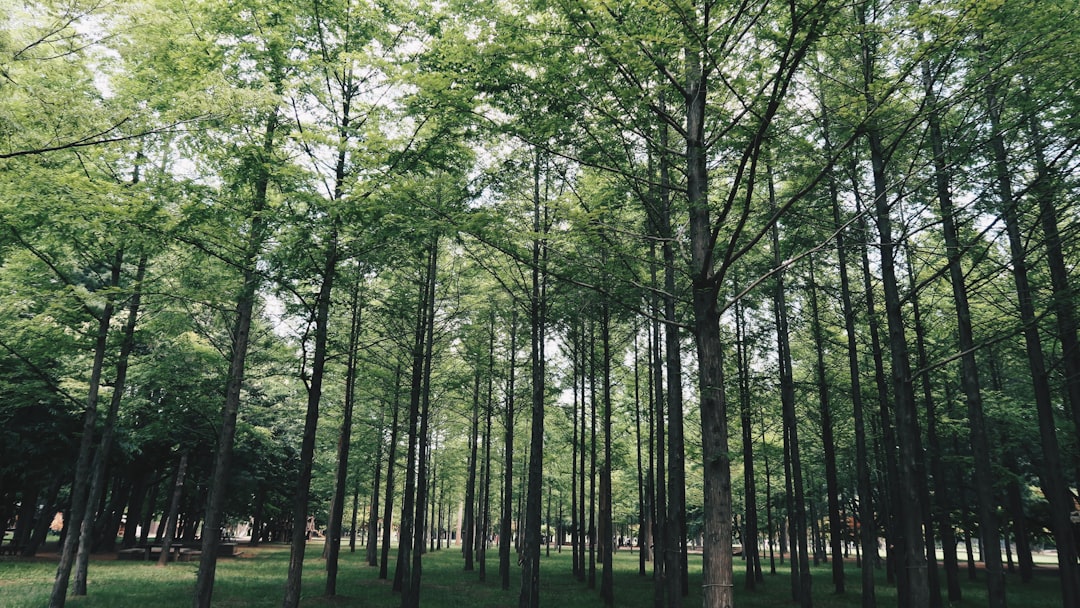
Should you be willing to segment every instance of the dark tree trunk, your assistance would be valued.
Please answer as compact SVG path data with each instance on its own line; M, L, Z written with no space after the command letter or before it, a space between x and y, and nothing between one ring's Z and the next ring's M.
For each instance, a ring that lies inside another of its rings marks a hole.
M758 527L756 488L754 475L753 438L749 368L744 304L740 298L735 304L736 353L743 454L745 506L744 531L742 542L746 566L745 588L750 591L755 590L758 583L763 582L758 545Z
M179 516L180 503L182 498L187 466L188 466L189 454L186 448L181 454L177 468L168 510L165 521L165 532L163 537L157 566L162 567L167 565L171 552L171 546L176 534Z
M405 465L405 482L403 494L396 569L392 587L394 591L403 592L403 605L411 583L411 557L415 520L417 476L417 463L422 457L419 446L420 441L418 432L422 397L424 360L426 336L426 314L430 278L425 274L422 279L418 296L412 350L412 363L408 425L408 444Z
M435 294L437 281L438 255L438 236L436 235L429 246L425 309L422 315L425 325L421 341L422 366L419 426L417 433L416 491L414 520L412 530L413 549L411 554L412 566L403 581L402 608L420 608L420 584L422 573L422 555L424 551L426 523L424 517L427 507L427 493L428 489L427 468L429 450L430 396L431 392L430 385L434 328Z
M600 474L600 503L599 507L600 531L600 558L602 562L600 596L606 606L614 605L613 568L612 560L613 556L612 540L615 534L613 527L611 485L612 461L612 437L611 433L612 419L611 376L610 311L606 296L601 299L600 324L601 335L602 395L603 412L602 416L603 448L603 464ZM601 254L602 264L606 265L606 249Z
M103 495L105 475L112 446L119 409L125 386L130 354L134 346L134 332L138 317L143 285L149 255L144 251L139 258L133 290L123 331L123 336L109 408L99 445L94 457L87 506L80 525L78 550L76 555L74 587L71 593L76 596L87 595L87 573L92 543L91 535L96 522L93 506Z
M491 469L492 420L494 413L495 319L494 312L490 318L489 338L487 391L485 411L484 449L481 491L480 523L478 529L476 547L479 566L479 580L485 583L487 570L486 565L486 556L491 525L490 509Z
M395 472L399 425L401 374L401 365L395 367L392 404L392 419L390 428L389 449L387 462L386 487L383 516L382 544L378 578L384 580L388 578L388 567L393 508L393 499L395 484Z
M541 199L540 188L541 160L539 150L535 160L533 202L533 231L535 235L532 251L532 280L530 301L532 406L530 453L528 471L528 483L525 514L525 538L522 556L522 582L519 604L519 608L539 608L541 511L543 471L545 402L545 354L546 292L543 266L546 262L546 248L545 237L547 222L541 220Z
M310 497L310 489L315 453L315 444L327 353L329 313L333 284L336 277L338 258L338 236L336 225L329 237L322 273L322 281L315 303L315 343L307 389L308 398L300 457L300 470L296 485L293 514L293 526L290 547L290 559L283 603L284 608L297 608L300 599L303 562L307 538L307 525ZM344 482L335 493L334 511L343 509ZM328 574L333 569L334 576L327 581L327 595L332 594L336 585L336 558L335 564L328 567ZM347 466L348 442L341 446ZM343 476L347 469L342 469L338 476ZM336 523L340 529L340 515ZM343 424L343 432L349 420ZM331 530L331 536L338 534ZM343 453L339 450L339 459Z
M90 475L93 441L97 417L97 405L107 344L108 333L114 307L113 299L108 296L103 310L97 316L98 324L87 399L83 415L82 437L80 441L74 480L71 487L71 505L65 523L60 559L54 584L49 602L49 608L61 608L65 605L72 567L75 560L83 517L89 504L87 487ZM114 289L118 288L123 257L122 251L117 251L111 267L110 287Z
M596 374L595 365L596 361L595 344L596 340L595 323L590 319L589 328L589 341L587 370L589 390L588 400L590 417L589 424L589 485L588 528L588 561L586 575L586 584L588 589L596 589L596 557L598 537L597 528L597 415L598 406L596 391Z
M786 291L781 261L778 227L774 225L771 230L774 268L778 269L775 275L774 312L777 336L781 402L782 402L785 445L785 462L789 483L789 518L791 522L792 582L793 601L798 601L803 608L809 608L812 604L810 568L808 550L806 505L798 435L798 423L795 412L795 396L787 314ZM767 168L770 204L775 208L775 194L771 168Z
M892 367L892 381L898 452L897 465L900 494L895 496L905 506L897 512L896 544L903 561L898 571L901 576L899 591L900 603L916 606L930 606L926 557L922 542L922 526L923 502L919 488L920 432L916 415L910 361L897 278L891 213L886 176L887 158L880 127L875 119L871 121L865 132L869 145L874 187L874 209L880 241L880 266L888 333L888 343ZM864 95L868 108L877 109L878 103L874 92L876 51L868 35L861 35L861 46ZM867 26L866 7L857 8L860 26Z
M503 489L501 511L501 521L499 537L499 571L502 590L510 590L510 544L512 535L513 489L514 423L515 397L517 315L516 310L512 315L510 330L510 361L507 391L507 399L505 415Z
M269 221L264 212L267 206L270 171L280 120L276 107L266 115L262 145L251 166L257 167L251 181L254 191L251 203L247 236L240 265L242 269L242 281L236 300L234 323L231 334L229 369L218 439L205 511L199 567L193 599L193 608L210 608L214 582L225 498L227 492L235 436L255 301L262 277L256 266L269 230ZM277 92L281 93L284 77L279 48L274 47L272 59L272 81Z
M1005 606L1004 577L999 546L999 525L993 498L994 484L987 427L982 404L981 387L975 353L975 341L964 273L961 263L963 249L959 242L959 233L955 222L949 175L936 103L936 95L926 69L926 93L931 109L928 119L934 160L936 193L942 218L942 228L948 254L949 273L957 319L958 345L961 356L961 386L966 398L969 423L969 437L975 464L975 477L980 527L986 533L985 540L992 544L984 556L987 575L988 606L999 607Z
M845 579L843 561L843 524L841 516L835 447L829 390L825 367L824 340L817 295L818 289L815 279L813 257L810 259L810 287L813 331L816 355L816 381L818 385L819 401L826 481L832 574L835 593L840 594L845 593Z
M472 414L469 433L469 447L462 528L462 546L464 557L464 571L472 571L474 567L475 501L475 494L478 463L479 410L480 396L481 367L478 361L474 371Z
M1077 552L1075 536L1069 517L1074 500L1065 482L1052 405L1050 388L1028 274L1028 266L1019 221L1017 203L1013 193L1001 123L1001 109L995 88L991 86L987 92L987 102L992 130L990 141L999 199L1009 241L1012 272L1018 299L1038 415L1043 462L1040 470L1043 488L1051 507L1051 527L1057 547L1063 606L1070 607L1080 605L1080 570L1077 565Z
M361 277L357 276L356 283L350 295L350 327L346 358L346 367L345 390L342 419L338 438L334 492L329 513L324 548L327 575L324 594L329 597L336 596L336 588L347 485L352 431L352 422L355 399L356 361L361 321L362 305L360 301L360 285ZM327 298L326 308L329 309L329 287L326 291ZM335 271L328 264L327 271L332 275ZM375 458L377 473L380 455ZM375 488L378 486L378 476L376 472ZM329 282L331 277L326 277L324 281ZM381 441L378 449L381 450Z

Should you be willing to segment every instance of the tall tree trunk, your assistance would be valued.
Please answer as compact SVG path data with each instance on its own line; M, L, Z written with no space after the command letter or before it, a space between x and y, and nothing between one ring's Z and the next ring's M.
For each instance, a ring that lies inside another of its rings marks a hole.
M663 317L658 288L650 291L649 302L652 318L650 337L650 365L651 395L654 424L650 431L655 440L650 445L655 448L654 485L652 521L654 597L654 608L664 608L672 578L667 570L668 554L672 541L667 523L669 507L667 436L665 409L664 368L661 362L662 352L659 318ZM657 206L657 232L663 239L665 216L670 233L671 190L670 163L666 154L661 154L659 160L659 200ZM665 120L659 120L659 142L662 150L669 150L670 128ZM650 283L658 286L655 249L650 254ZM666 96L662 89L659 94L658 104L662 114L668 113ZM668 251L664 249L662 253L665 259L665 286L668 279L666 260ZM663 312L666 312L667 298L665 298Z
M651 430L655 452L655 474L652 527L653 551L654 608L665 608L670 580L666 570L669 536L666 524L668 505L667 494L668 490L667 477L667 437L665 408L664 369L662 362L662 345L659 320L661 315L659 299L654 289L650 296L650 307L653 312L653 320L650 327L649 364L654 426ZM656 284L656 265L651 265L652 284Z
M926 466L926 456L922 449L920 441L919 457L917 461L917 476L920 494L922 498L923 540L928 569L927 574L931 608L941 608L942 604L940 579L936 551L936 539L934 533L934 502L931 498L929 488L929 473ZM919 377L923 395L922 399L928 426L936 426L936 410L932 387L929 360L926 345L926 331L923 321L910 249L905 243L904 247L907 264L909 284L909 295L916 342L917 364L919 369L923 370ZM941 501L945 496L937 496Z
M533 209L534 213L533 224L534 239L532 250L532 280L530 301L532 406L531 432L528 483L525 513L525 539L522 557L522 584L519 602L519 608L539 608L541 502L542 498L545 391L545 350L546 296L544 266L546 262L546 247L545 238L547 222L541 220L541 156L537 150L534 171Z
M283 608L297 608L300 599L303 562L307 538L306 523L308 519L311 480L315 454L315 444L327 352L329 314L332 290L337 271L338 255L338 233L335 225L329 238L322 273L322 282L315 303L315 342L310 375L307 390L308 395L305 422L300 457L300 468L294 499L292 536L290 546L290 559L283 603ZM340 501L335 497L335 510L343 509L344 483L340 483ZM327 588L328 594L336 583L336 569L333 581L328 579ZM347 465L348 442L343 447ZM340 516L336 522L340 528ZM332 537L337 532L331 531ZM344 475L344 469L339 474Z
M579 435L578 412L579 405L578 390L578 351L580 347L580 340L577 323L571 325L571 344L572 410L571 414L572 424L572 448L571 487L572 573L573 578L579 578L579 561L583 548L578 542L578 531L581 524L578 518L578 505L579 497L582 501L584 496L578 497L578 458L584 458L583 451L579 449ZM583 435L583 427L579 430Z
M420 608L420 585L422 573L422 556L424 551L426 523L424 517L427 506L427 468L429 449L430 398L431 394L430 378L433 355L435 299L438 263L438 235L436 234L430 245L427 271L426 312L423 316L426 322L423 340L422 354L423 358L421 396L421 406L418 431L415 516L413 531L412 567L405 580L404 592L402 596L402 608Z
M425 272L422 276L418 297L412 348L412 365L410 389L408 429L408 444L405 465L405 476L398 544L397 563L392 589L403 593L402 600L404 606L411 583L411 552L416 524L415 520L417 477L417 463L423 456L420 449L419 424L423 385L423 376L426 335L428 290L431 279ZM425 263L425 270L429 266L430 260Z
M94 433L97 419L97 405L107 345L108 332L114 308L112 297L108 296L103 309L97 316L98 323L87 399L83 414L82 437L80 441L74 477L71 487L71 504L64 530L64 535L57 572L49 602L49 608L64 608L72 568L75 560L83 517L89 505L87 487L90 474ZM110 287L116 289L119 285L123 252L117 250L111 268Z
M378 524L380 497L382 482L381 475L384 444L382 439L385 428L385 406L380 411L375 459L373 463L373 480L371 488L371 494L366 525L366 558L369 566L378 566L378 551L379 547L378 536L379 529ZM357 526L359 490L360 484L358 479L354 483L353 509L350 542L350 551L354 551Z
M890 352L898 453L899 497L905 507L899 510L896 543L903 558L902 566L898 570L907 580L901 579L899 593L900 603L915 606L930 606L926 557L922 544L922 498L919 490L918 467L920 434L915 408L911 369L900 295L897 280L891 212L886 175L887 158L880 127L874 118L866 129L874 186L874 208L880 240L880 268L888 331L888 343ZM874 91L876 51L866 34L860 36L864 95L867 106L872 112L879 107ZM867 24L866 7L858 7L859 24L865 28Z
M589 390L588 400L590 417L589 424L589 486L588 541L589 545L586 578L587 589L596 589L596 555L598 543L597 516L597 419L598 401L596 391L596 371L595 367L596 359L595 346L596 340L595 321L590 318L589 327L589 342L587 370Z
M495 316L493 312L490 317L489 335L487 393L486 397L485 414L484 447L481 505L480 509L481 517L477 535L477 558L479 562L479 580L485 583L487 574L486 559L489 535L491 528L490 506L491 480L491 468L492 420L494 412Z
M401 382L401 367L399 363L395 368L392 403L392 419L390 429L389 448L387 461L386 484L383 517L382 544L378 578L384 580L388 578L388 568L393 509L395 481L395 472L399 431L400 394Z
M744 304L740 298L735 304L736 353L743 455L745 508L744 531L742 542L746 565L745 589L751 591L755 590L759 582L763 582L758 547L758 529L757 504L753 452L753 437L748 353Z
M1043 465L1040 469L1044 491L1050 503L1051 527L1057 547L1063 606L1068 607L1080 605L1080 570L1077 565L1077 551L1075 537L1069 517L1074 502L1065 482L1051 398L1051 393L1028 274L1026 253L1019 223L1017 204L1014 196L1001 123L1001 107L995 86L991 85L987 90L987 103L992 131L990 142L999 200L1009 242L1013 277L1016 289L1037 410L1043 459Z
M474 371L472 413L471 417L469 435L469 447L464 504L462 538L462 546L464 557L464 571L472 571L474 567L475 501L475 494L478 463L479 410L480 396L481 367L478 361Z
M216 570L217 556L235 436L256 295L261 282L261 276L256 265L269 231L269 222L266 214L272 157L276 148L280 117L276 106L266 116L261 147L252 166L256 167L252 185L254 190L248 219L247 236L240 264L242 271L241 285L237 295L230 347L230 361L220 428L205 511L199 567L193 599L193 608L210 608ZM283 89L284 71L279 45L274 44L272 50L272 81L279 95Z
M708 176L706 165L705 116L707 79L695 53L689 53L686 117L687 196L690 234L693 323L699 369L699 388L702 434L704 491L703 604L710 607L734 606L733 584L731 477L728 438L727 404L724 389L723 355L717 285L713 267L713 231L708 202Z
M606 296L602 296L600 313L602 381L602 403L603 407L602 424L604 445L603 450L603 464L600 476L600 498L599 513L601 534L599 538L602 564L600 595L606 606L614 605L613 566L612 561L613 555L612 540L615 534L613 527L611 485L612 463L612 433L611 361L610 310ZM606 246L601 253L601 264L606 268Z
M928 118L934 162L936 193L942 218L942 229L948 255L949 275L957 318L958 347L961 354L961 386L966 398L969 423L969 435L975 467L975 480L980 528L984 531L984 538L990 545L984 555L987 577L988 607L1005 607L1005 583L999 546L999 524L993 498L994 476L990 459L990 449L981 393L981 386L975 354L976 347L964 273L961 263L963 250L960 244L950 186L950 180L937 108L936 95L926 69L926 95L931 107Z
M633 375L634 420L635 430L638 497L638 527L637 544L639 552L639 575L646 576L646 569L648 538L647 532L649 521L648 513L649 507L648 498L651 488L647 488L645 481L646 474L642 456L642 446L643 440L641 420L640 379L640 362L638 348L639 327L635 324L633 343L634 362Z
M164 522L165 529L157 566L162 567L167 565L171 552L171 546L176 535L180 506L189 458L189 451L185 448L182 452L176 469L173 490L170 498L168 511Z
M789 333L784 275L782 268L778 228L774 223L771 232L774 268L778 270L775 275L774 309L777 337L781 400L782 404L786 460L790 470L789 517L791 524L791 535L793 600L798 601L803 608L809 608L812 604L812 581L810 573L807 532L806 505L798 432L798 422L795 412L795 396ZM771 167L767 167L770 206L775 209L775 193Z
M324 594L329 597L336 595L337 575L344 515L344 508L348 479L348 464L351 444L352 422L355 399L356 360L361 322L362 306L360 299L360 288L361 276L357 272L356 283L350 295L350 321L349 340L347 345L345 391L341 424L338 438L334 493L329 514L325 542L326 567L327 575ZM378 463L381 455L376 455L376 489L378 484ZM381 450L381 441L378 449Z
M843 561L843 523L841 517L835 447L829 390L826 373L824 351L824 337L817 295L818 289L815 279L813 258L811 257L809 266L810 270L810 289L813 331L816 355L816 381L818 385L820 413L826 480L832 574L835 593L842 595L845 591L845 579Z
M662 198L662 209L660 225L664 263L664 349L667 380L668 450L667 534L665 576L668 583L668 608L681 608L683 598L688 592L685 453L684 443L682 365L680 327L676 309L676 258L673 244L676 237L671 225L671 198L669 194L669 177L665 160L661 178Z
M507 395L505 416L503 488L501 511L501 521L499 537L499 571L502 590L510 590L510 545L512 534L513 488L514 424L515 397L517 314L516 309L512 314L510 329L510 362L507 389Z
M857 518L860 536L861 552L861 594L862 608L876 608L874 573L877 551L877 536L874 516L869 454L868 450L864 408L861 385L861 374L855 323L855 315L848 272L848 250L840 212L838 186L832 167L829 167L828 183L832 211L833 225L836 230L836 238L841 294L841 302L847 340L848 363L856 445L856 478L858 502ZM833 154L827 121L823 128L827 154Z
M128 315L124 326L122 342L110 404L98 449L94 457L87 507L79 529L79 543L76 557L73 595L80 596L87 594L87 574L92 542L91 535L95 522L93 506L102 495L109 453L111 453L117 418L125 387L130 354L134 346L134 333L138 317L142 291L149 255L144 251L139 258L133 291L128 307Z

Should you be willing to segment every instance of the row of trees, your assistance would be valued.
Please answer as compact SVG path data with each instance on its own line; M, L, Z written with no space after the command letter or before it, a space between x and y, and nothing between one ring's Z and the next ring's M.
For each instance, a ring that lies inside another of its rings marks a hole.
M1080 603L1074 523L1080 440L1080 355L1071 269L1077 260L1076 213L1077 5L897 0L611 4L580 0L533 3L442 2L424 6L355 0L107 3L84 0L12 7L0 37L0 297L4 439L0 509L23 553L37 551L57 510L65 515L53 607L87 591L88 555L95 549L147 543L152 521L162 542L202 542L194 606L210 606L221 532L250 521L253 541L288 540L292 552L283 605L298 606L309 517L326 529L326 594L335 595L341 542L366 542L367 560L389 579L393 534L398 532L394 584L404 606L420 606L423 554L459 530L464 568L486 581L488 548L498 553L500 585L510 589L514 551L520 568L520 606L539 606L539 567L544 543L571 544L574 575L614 605L611 556L619 537L635 538L659 607L683 605L691 543L704 551L704 605L731 607L737 578L733 544L741 545L749 591L786 560L793 600L811 606L810 562L830 561L835 592L848 592L845 557L856 552L863 606L876 606L874 569L885 568L902 605L938 606L960 597L961 541L973 576L976 543L990 606L1004 606L1007 569L1030 581L1034 546L1056 548L1064 607Z

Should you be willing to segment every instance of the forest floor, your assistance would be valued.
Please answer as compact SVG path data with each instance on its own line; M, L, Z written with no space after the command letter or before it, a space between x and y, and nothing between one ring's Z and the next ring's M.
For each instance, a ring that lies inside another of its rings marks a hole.
M88 572L88 596L69 599L68 605L81 608L190 607L198 563L192 562L171 563L161 568L150 562L122 561L109 553L95 555ZM509 608L517 606L521 571L512 562L509 591L501 590L497 553L488 553L486 582L480 582L478 571L464 572L459 546L428 553L424 558L420 606L431 608L468 606L478 608ZM242 548L240 557L218 560L213 605L229 608L277 607L281 604L288 565L288 546L276 544ZM390 582L378 579L378 569L367 566L362 549L352 554L343 546L336 598L324 597L326 574L321 556L322 542L310 542L305 562L302 607L360 606L378 608L395 608L400 605L400 595L392 592ZM34 558L0 557L0 608L36 608L46 605L55 575L57 555L46 552ZM550 555L542 557L541 603L558 608L589 608L602 606L598 591L571 577L571 550L552 547ZM652 577L638 575L638 553L623 549L614 558L615 607L650 608L653 604ZM789 565L777 563L777 574L771 574L765 557L765 583L756 591L744 590L744 563L736 557L736 607L757 608L791 605ZM1054 566L1046 562L1038 565L1034 582L1022 584L1018 575L1009 575L1007 586L1009 608L1050 608L1062 605ZM820 608L857 608L860 604L860 574L853 562L845 562L847 593L834 594L829 564L813 568L814 607ZM981 574L974 582L962 571L963 601L944 604L951 608L974 608L987 605ZM701 606L700 556L690 556L690 588L684 606ZM896 606L896 593L879 570L876 591L879 606Z

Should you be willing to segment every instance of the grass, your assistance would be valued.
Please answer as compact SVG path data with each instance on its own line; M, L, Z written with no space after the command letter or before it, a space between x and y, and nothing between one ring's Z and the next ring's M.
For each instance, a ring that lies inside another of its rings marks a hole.
M96 559L90 563L87 597L69 598L67 605L82 608L190 607L198 563L173 563L162 569L151 563ZM432 608L468 606L478 608L509 608L517 605L520 570L512 567L511 590L503 591L499 585L497 555L488 552L488 581L480 584L477 572L466 572L457 547L425 555L420 605ZM242 547L243 556L218 561L213 605L224 608L278 607L281 603L288 564L288 548L280 544L256 548ZM389 582L377 579L377 569L367 566L362 552L342 552L337 598L324 598L325 574L320 556L322 543L311 543L305 563L302 607L361 606L375 608L397 608L401 597L391 591ZM55 574L56 559L4 557L0 558L0 608L36 608L46 605ZM542 558L541 602L561 608L589 608L602 606L597 592L570 577L571 551L567 550ZM652 607L652 578L637 575L638 554L622 550L615 558L615 606L630 608ZM1011 576L1007 585L1010 608L1042 608L1062 605L1055 573L1043 567L1032 584L1022 585L1017 577ZM742 590L742 563L737 561L736 605L742 608L759 608L792 605L786 564L776 575L767 575L764 587L755 593ZM814 605L818 608L855 608L860 607L858 570L851 564L847 569L848 594L833 595L829 565L814 568ZM987 605L982 581L970 582L963 573L964 601L947 605L951 608L974 608ZM684 605L701 606L700 557L691 556L691 592ZM877 590L879 606L896 606L895 590L885 583L882 573Z

